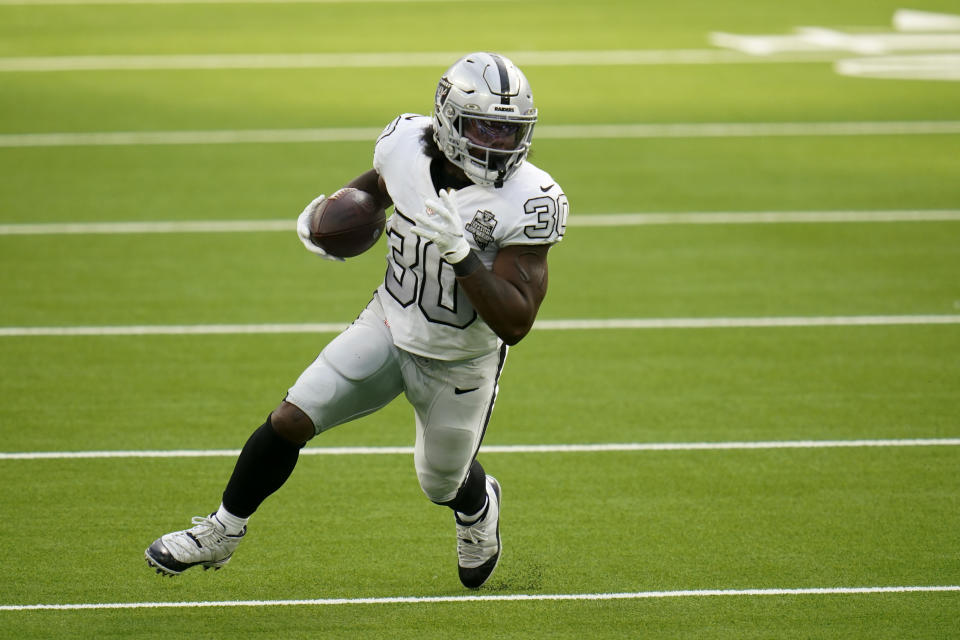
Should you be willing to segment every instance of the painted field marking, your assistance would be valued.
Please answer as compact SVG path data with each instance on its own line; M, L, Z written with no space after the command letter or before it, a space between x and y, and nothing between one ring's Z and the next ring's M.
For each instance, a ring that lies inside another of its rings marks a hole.
M747 54L762 56L776 54L821 51L842 51L868 55L902 51L952 51L960 49L960 33L880 33L854 34L821 27L798 27L792 35L742 35L720 32L710 33L711 44L732 49Z
M830 136L897 135L936 135L960 133L960 121L842 121L838 122L782 122L760 123L699 123L555 125L538 128L536 134L538 139L629 139L654 138L696 138Z
M295 229L295 220L254 220L252 221L177 221L131 222L51 223L0 224L0 236L9 235L117 234L191 233L274 232L289 232Z
M408 596L361 598L323 598L319 599L147 602L6 605L0 605L0 611L75 610L249 607L376 605L488 602L573 601L597 601L677 598L796 596L863 595L959 592L960 586L955 585L936 586L898 586L799 588L721 589L603 593L472 595L450 596Z
M893 21L894 28L899 31L912 32L927 32L960 31L960 15L904 9L899 9L894 12Z
M710 33L710 44L759 57L781 54L809 54L828 51L853 53L864 57L836 60L833 71L841 75L871 78L917 80L960 81L960 15L908 10L901 10L894 12L893 21L895 32L880 32L857 29L849 32L823 27L798 27L789 35L743 35L721 32Z
M960 81L960 52L950 54L897 56L879 56L838 60L834 66L836 72L841 75L871 78L892 79L935 80Z
M941 210L817 211L628 213L600 214L580 214L569 219L569 227L614 227L656 225L713 225L803 223L866 223L960 221L960 209ZM295 226L294 220L250 220L246 221L192 221L45 223L0 224L0 236L23 235L125 234L268 232L291 232Z
M193 131L102 132L80 133L33 133L0 135L0 147L121 146L164 145L293 143L360 142L372 143L383 130L378 128L330 128L326 129L251 130Z
M545 125L536 129L537 140L602 139L657 139L771 137L804 137L918 135L947 135L960 134L960 121L879 121L727 123L595 124ZM381 128L363 127L345 128L181 131L29 133L0 134L0 148L43 147L250 144L362 142L371 144L381 132Z
M807 316L783 317L725 318L720 317L702 318L628 318L618 319L544 320L535 322L534 328L540 330L583 330L606 329L697 329L742 328L815 327L912 325L927 325L956 324L960 323L960 315L940 315Z
M930 210L815 211L701 212L588 214L575 215L569 219L568 226L581 227L660 225L708 225L802 223L862 223L954 221L960 220L960 209ZM0 225L0 236L4 226Z
M364 68L399 68L428 67L445 68L462 56L462 52L395 52L317 53L274 53L118 55L50 56L26 57L0 57L0 72L53 72L76 71L269 69ZM832 62L839 56L835 53L788 53L783 55L758 57L741 52L722 49L677 49L651 50L618 49L605 50L506 51L501 52L525 68L536 66L603 66L748 64Z
M960 315L954 314L937 315L806 316L786 317L718 318L642 318L537 320L532 329L559 331L576 330L693 329L760 328L845 327L916 325L949 325L960 324ZM130 336L161 335L234 335L267 334L330 333L342 331L349 323L330 323L171 325L29 327L0 327L0 337Z
M214 4L347 4L372 3L394 3L398 4L411 3L442 2L466 2L472 0L0 0L0 6L8 5L13 6L35 6L61 5L84 6L113 5L181 5ZM491 0L495 2L508 0Z
M712 32L709 37L711 44L754 55L763 56L774 54L816 51L845 51L866 55L881 55L900 51L904 52L955 51L960 50L960 15L900 9L893 14L892 20L894 31L874 31L863 28L846 31L817 26L806 26L796 27L791 34L764 35L744 35L722 32Z
M340 332L348 326L348 321L339 323L313 323L224 325L151 325L105 326L43 327L0 327L0 337L55 336L134 336L157 335L230 335L292 333L333 333Z
M940 438L936 439L885 439L833 440L730 442L650 443L549 444L535 445L486 445L481 448L485 454L544 453L658 452L663 451L707 451L861 448L912 447L949 447L960 446L960 438ZM46 452L20 452L0 453L0 460L104 459L236 457L240 453L240 449L210 449L206 450L141 450ZM400 447L307 447L301 450L301 455L335 456L398 455L413 455L414 447L404 446Z

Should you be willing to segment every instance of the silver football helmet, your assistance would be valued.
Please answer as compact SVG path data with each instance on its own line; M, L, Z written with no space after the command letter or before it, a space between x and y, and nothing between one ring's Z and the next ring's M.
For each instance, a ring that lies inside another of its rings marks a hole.
M452 65L441 78L436 93L432 117L435 141L448 159L462 170L475 184L499 187L518 170L529 152L537 113L529 84L525 76L509 59L494 53L479 52L465 56Z

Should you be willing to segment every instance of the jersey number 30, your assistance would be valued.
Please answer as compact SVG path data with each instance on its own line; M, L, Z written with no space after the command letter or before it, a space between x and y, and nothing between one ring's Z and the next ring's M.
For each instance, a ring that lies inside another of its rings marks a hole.
M413 222L396 211L387 232L390 253L385 281L385 288L400 305L407 307L416 302L423 314L429 321L462 329L467 327L475 320L477 315L462 289L457 284L452 266L441 259L439 249L431 242L423 242L421 238L410 231Z
M387 233L390 251L385 282L386 289L399 304L406 307L416 302L422 313L429 321L462 329L473 323L477 315L462 288L458 286L452 266L441 259L439 251L433 243L423 242L421 238L410 231L414 222L396 211ZM529 238L546 240L555 235L562 237L565 230L567 206L565 197L561 196L559 206L553 198L543 196L526 201L524 209L526 214L536 216L536 222L524 228L524 233Z

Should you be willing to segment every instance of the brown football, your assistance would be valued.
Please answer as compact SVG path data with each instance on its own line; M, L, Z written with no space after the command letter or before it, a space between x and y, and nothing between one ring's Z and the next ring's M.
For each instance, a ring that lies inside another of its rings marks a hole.
M384 209L378 208L376 200L365 191L347 187L339 190L324 200L312 215L310 222L311 241L329 254L342 258L347 258L359 255L371 248L383 233L386 218Z

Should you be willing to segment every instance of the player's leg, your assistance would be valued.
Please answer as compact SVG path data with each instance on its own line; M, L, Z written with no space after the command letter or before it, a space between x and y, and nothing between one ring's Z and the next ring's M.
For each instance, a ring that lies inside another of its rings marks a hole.
M317 433L379 409L399 394L403 385L393 341L372 303L354 324L334 339L301 375L288 393L287 398L250 437L243 448L224 492L220 509L208 517L194 518L194 528L165 535L154 542L146 551L147 562L161 573L175 575L195 565L218 569L227 563L246 530L246 522L263 501L285 483L296 465L300 448Z
M497 383L506 353L505 347L502 352L465 363L441 363L412 357L406 368L407 394L416 409L417 431L415 463L422 490L431 500L454 510L458 544L459 577L465 586L476 589L487 580L499 561L501 549L499 522L501 490L496 478L487 475L475 457L487 426L498 390Z
M315 429L312 421L300 408L284 400L249 438L241 451L224 492L221 506L215 516L230 532L239 533L262 502L284 484L293 471L298 461L299 451L314 434Z

